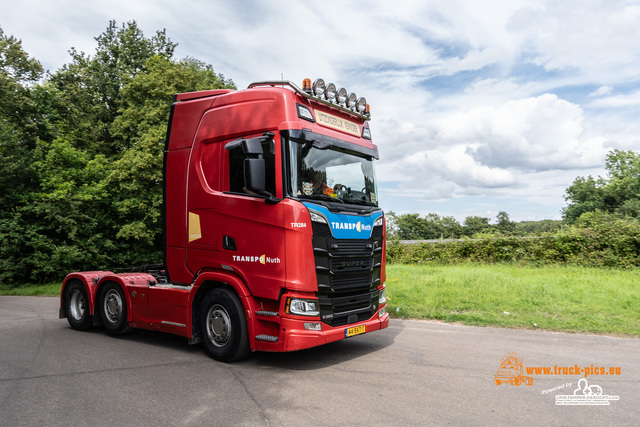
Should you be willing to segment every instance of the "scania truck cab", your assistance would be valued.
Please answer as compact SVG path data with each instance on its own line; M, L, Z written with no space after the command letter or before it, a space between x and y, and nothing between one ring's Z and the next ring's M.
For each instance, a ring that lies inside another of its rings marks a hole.
M119 334L134 328L162 331L186 337L190 343L202 343L209 355L220 361L238 360L254 351L292 351L312 347L388 327L385 292L385 217L379 206L374 164L379 152L371 140L369 107L366 100L317 78L313 84L306 78L302 89L288 81L256 82L244 90L211 90L174 95L165 145L163 221L164 231L164 262L124 274L105 270L70 273L64 280L59 313L74 329L83 330L101 324L109 333Z

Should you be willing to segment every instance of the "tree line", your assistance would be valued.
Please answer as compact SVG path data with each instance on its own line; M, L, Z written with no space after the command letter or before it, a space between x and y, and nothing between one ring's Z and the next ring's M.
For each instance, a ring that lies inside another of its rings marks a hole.
M60 279L67 272L83 269L109 268L161 261L162 156L172 94L203 89L235 88L234 82L215 72L212 67L194 58L173 59L175 45L162 30L147 38L134 21L119 25L111 21L104 32L95 38L97 46L93 56L70 48L70 62L55 72L45 74L41 64L23 50L20 40L0 30L0 205L0 282L14 285Z
M564 222L559 220L549 220L515 222L509 219L509 214L503 211L499 212L493 224L491 218L478 216L469 216L461 223L452 216L442 216L432 213L422 216L415 213L399 215L391 211L386 213L387 221L387 237L391 239L405 240L456 239L467 237L472 238L498 234L504 236L526 236L557 232L563 227Z

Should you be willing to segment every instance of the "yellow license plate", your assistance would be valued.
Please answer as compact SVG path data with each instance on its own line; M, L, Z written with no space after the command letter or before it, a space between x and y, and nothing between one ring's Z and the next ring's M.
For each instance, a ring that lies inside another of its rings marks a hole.
M361 334L363 334L367 331L365 325L360 325L355 327L347 328L345 331L345 336L346 338Z

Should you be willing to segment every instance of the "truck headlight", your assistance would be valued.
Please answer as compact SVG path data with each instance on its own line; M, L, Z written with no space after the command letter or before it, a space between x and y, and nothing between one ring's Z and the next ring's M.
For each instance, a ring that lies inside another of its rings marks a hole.
M313 300L293 298L289 298L287 301L286 312L291 314L305 316L319 316L319 305L317 300Z
M384 304L386 304L385 289L380 290L379 299L378 305L381 306Z

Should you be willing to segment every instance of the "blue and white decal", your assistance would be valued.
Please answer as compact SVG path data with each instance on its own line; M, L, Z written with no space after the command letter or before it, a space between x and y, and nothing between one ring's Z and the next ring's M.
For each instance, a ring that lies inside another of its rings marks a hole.
M378 211L368 216L364 216L333 213L326 208L322 206L310 203L302 202L312 214L313 221L313 213L320 214L326 221L331 231L334 238L339 239L366 239L370 238L375 222L383 215L383 211Z

